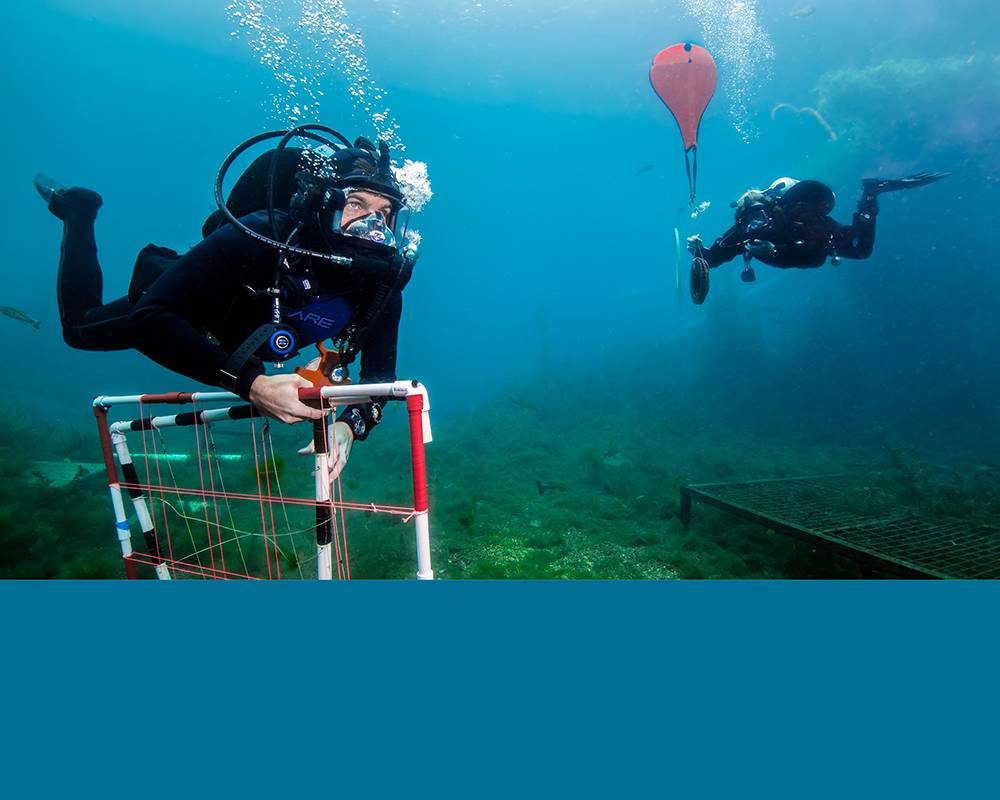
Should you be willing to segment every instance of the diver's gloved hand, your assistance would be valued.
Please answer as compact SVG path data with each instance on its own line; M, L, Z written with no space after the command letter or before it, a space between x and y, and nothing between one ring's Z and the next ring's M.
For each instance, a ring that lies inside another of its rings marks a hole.
M704 248L704 244L700 236L696 234L687 239L687 248L691 254L697 257L701 256L702 252Z
M339 421L328 427L328 446L330 458L331 476L331 481L338 479L348 461L355 437L350 427L347 423ZM315 443L311 441L307 446L298 450L298 455L311 455L315 453Z
M862 180L864 193L869 196L876 196L881 193L921 187L948 177L951 173L937 172L924 172L898 179L872 178Z
M761 240L752 240L745 245L745 249L750 255L759 259L763 259L774 258L777 254L777 248L773 243Z

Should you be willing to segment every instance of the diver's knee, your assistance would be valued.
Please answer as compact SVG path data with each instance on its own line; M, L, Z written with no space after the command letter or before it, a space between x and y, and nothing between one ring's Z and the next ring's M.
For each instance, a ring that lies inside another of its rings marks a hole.
M126 319L124 327L125 333L127 337L130 341L135 341L142 328L142 316L141 312L137 313L134 306L130 311Z
M79 350L93 350L89 342L83 334L79 326L72 324L67 324L63 323L62 334L65 344L71 348Z
M127 340L133 344L142 341L143 337L148 334L149 329L150 309L144 307L141 301L130 309L129 313L125 322L124 329Z
M71 348L76 349L81 349L79 342L78 334L72 329L64 327L62 333L64 343Z

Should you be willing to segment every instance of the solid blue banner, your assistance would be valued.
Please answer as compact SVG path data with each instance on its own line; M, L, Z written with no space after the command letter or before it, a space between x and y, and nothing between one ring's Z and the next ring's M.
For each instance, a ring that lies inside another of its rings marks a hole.
M7 751L22 776L45 773L51 785L77 786L112 774L145 784L153 767L162 779L219 791L302 792L318 787L367 797L407 792L448 796L540 795L701 796L766 793L772 796L863 796L921 789L953 796L971 795L990 770L992 736L982 728L997 713L995 615L1000 585L988 583L378 583L277 585L273 584L54 583L0 584L8 625L4 685L8 688ZM46 771L57 739L61 769Z

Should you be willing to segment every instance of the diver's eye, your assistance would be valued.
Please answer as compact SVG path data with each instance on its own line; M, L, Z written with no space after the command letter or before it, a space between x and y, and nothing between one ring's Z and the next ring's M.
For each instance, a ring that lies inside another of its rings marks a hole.
M362 204L357 200L348 200L347 206L357 209L363 209Z

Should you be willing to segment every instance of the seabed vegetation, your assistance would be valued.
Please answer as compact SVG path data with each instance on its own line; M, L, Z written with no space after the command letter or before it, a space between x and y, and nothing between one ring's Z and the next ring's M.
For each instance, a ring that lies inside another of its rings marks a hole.
M856 474L864 499L929 515L957 517L979 526L1000 517L1000 464L958 457L946 464L885 443L861 447L812 441L800 434L757 435L690 412L656 416L637 406L634 418L644 422L623 431L602 415L503 396L466 416L436 423L436 440L428 449L433 558L437 577L444 579L625 579L858 578L865 576L855 562L808 546L699 504L687 531L681 524L678 486L688 483L843 473ZM123 574L104 474L88 473L57 487L36 472L24 446L30 434L34 452L65 454L70 461L90 464L100 460L96 435L87 429L42 433L22 415L7 413L0 438L0 578L120 578ZM355 448L343 484L346 499L403 505L409 502L411 483L403 414L390 412L378 433ZM412 579L415 562L412 526L392 517L361 512L347 512L352 574L357 579ZM279 455L258 471L243 463L226 473L229 491L255 491L258 479L281 479L286 495L310 496L311 460L293 455L306 430L275 425L273 436ZM294 548L279 535L285 576L314 575L308 515L298 509L288 523L296 533ZM233 527L259 532L241 540L241 556L258 560L264 547L257 508L240 511ZM172 502L169 514L184 537L181 515L204 525L203 507Z

